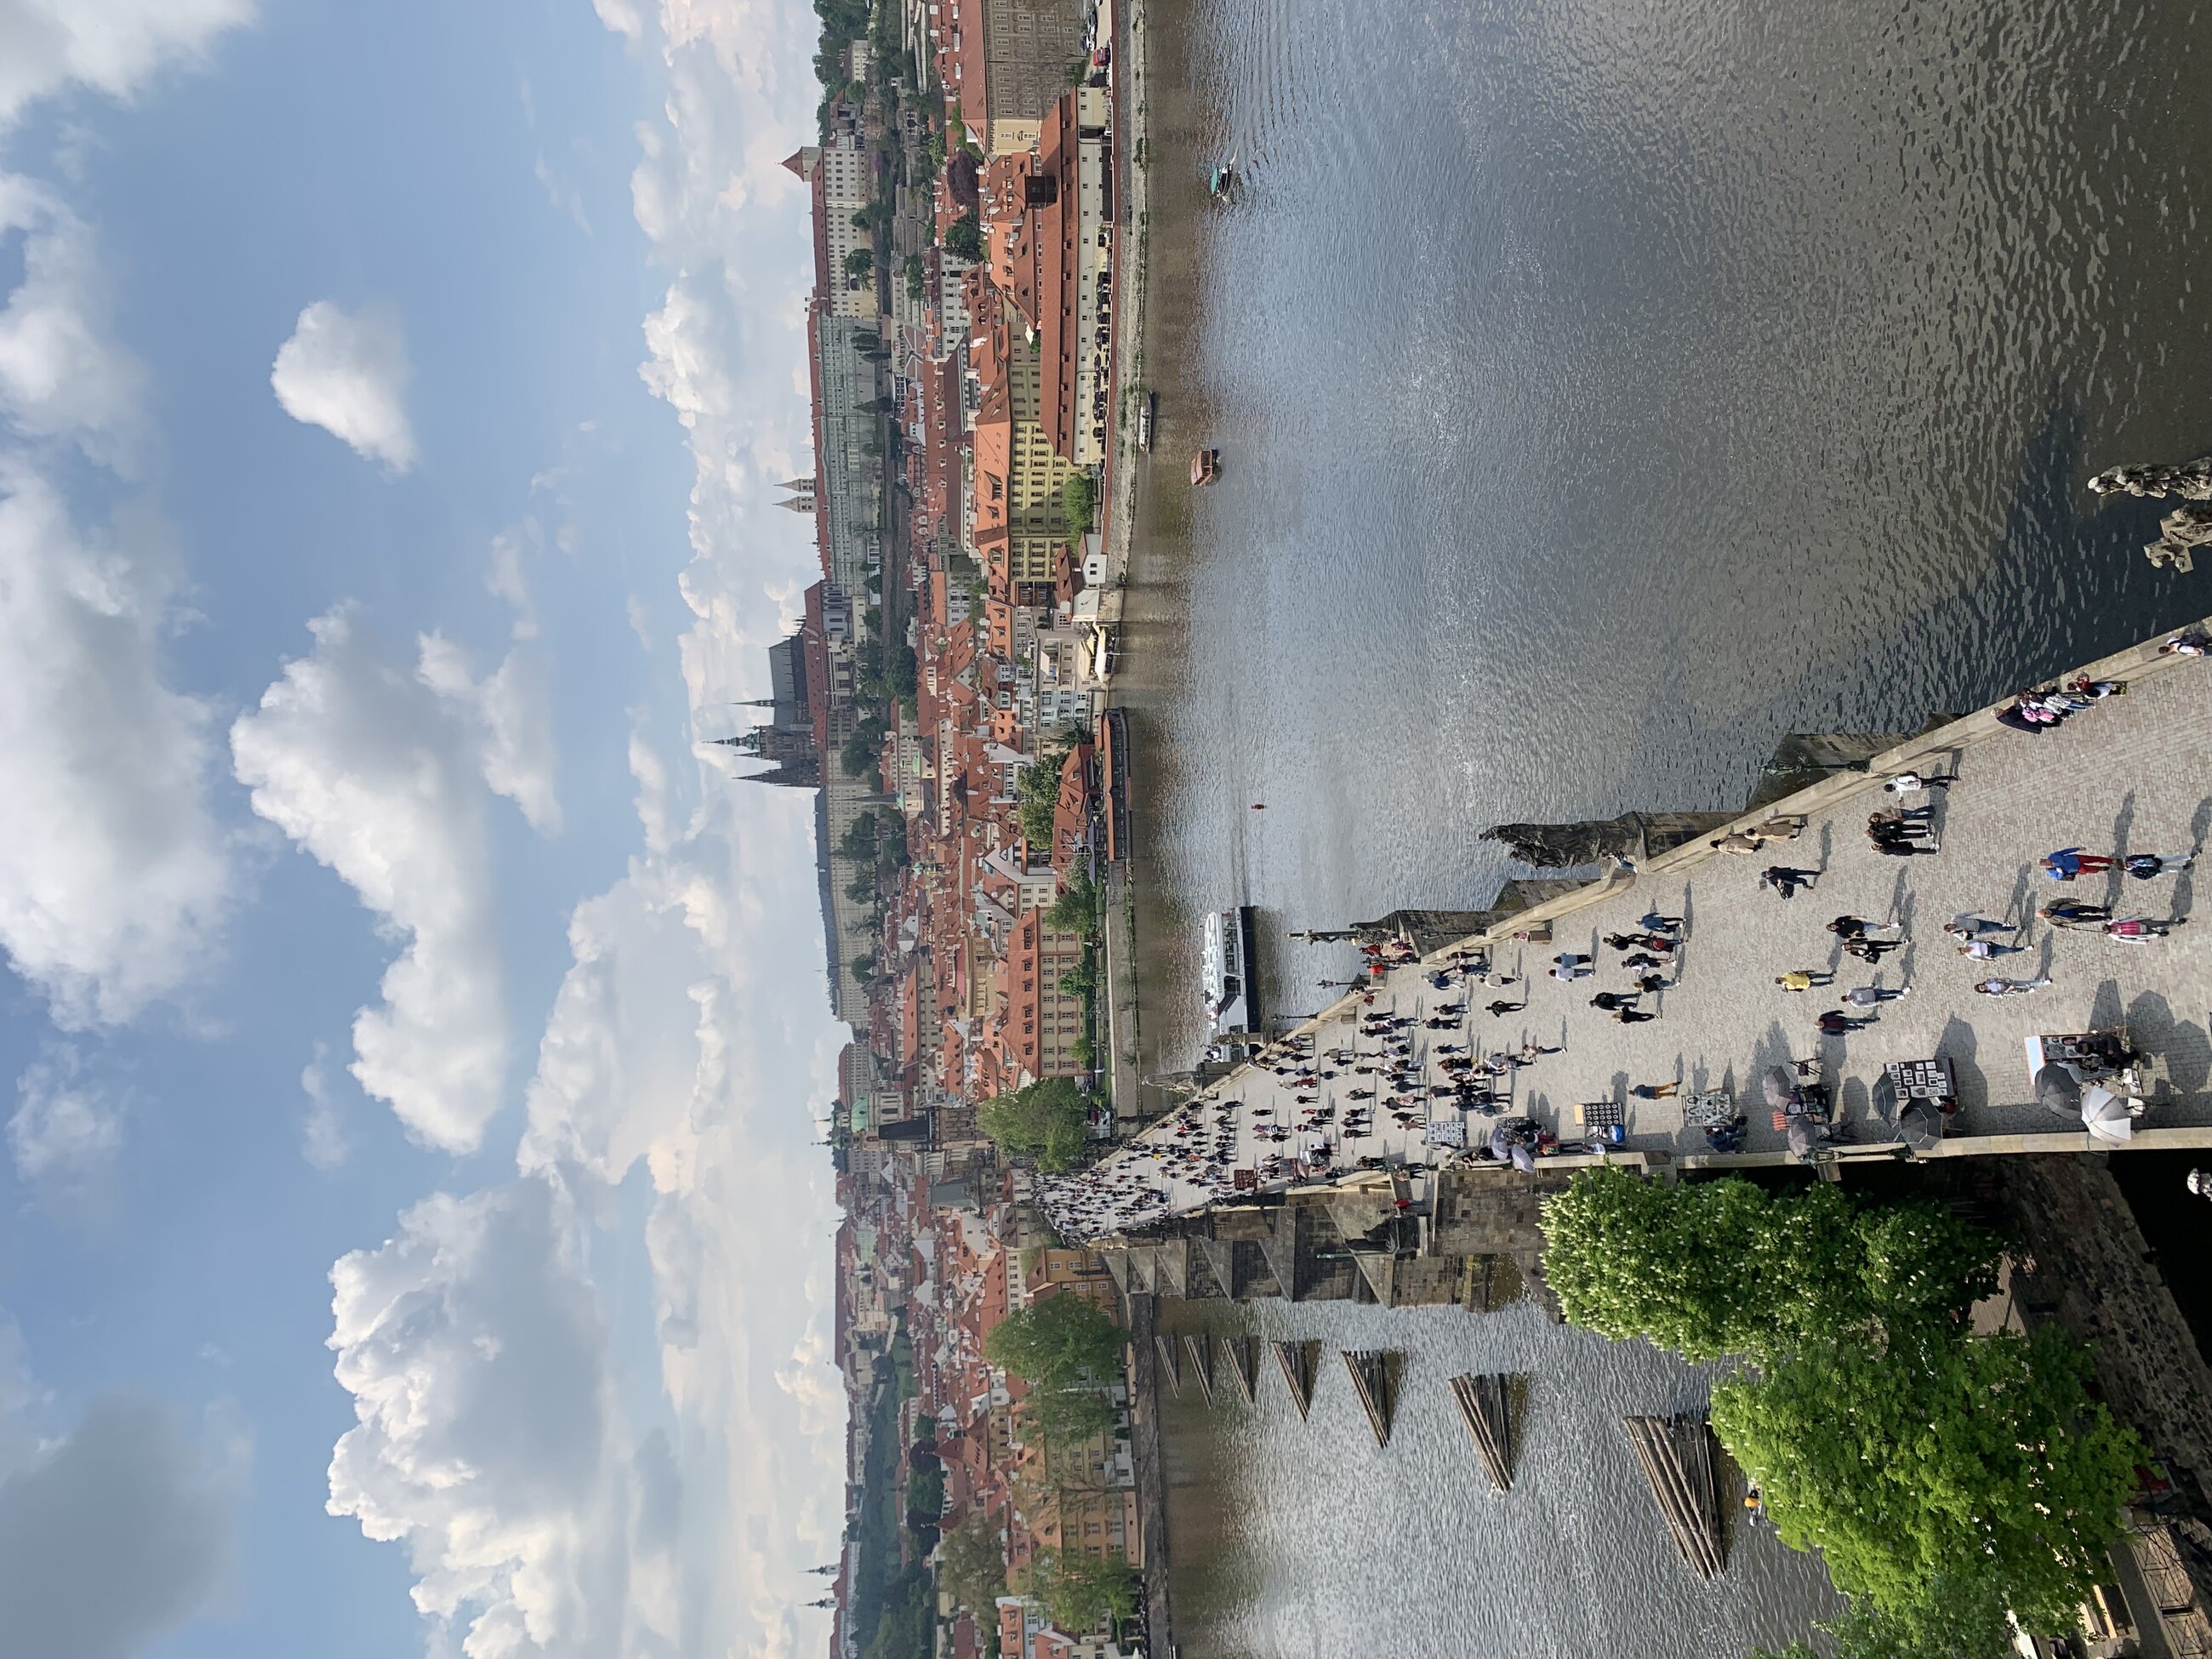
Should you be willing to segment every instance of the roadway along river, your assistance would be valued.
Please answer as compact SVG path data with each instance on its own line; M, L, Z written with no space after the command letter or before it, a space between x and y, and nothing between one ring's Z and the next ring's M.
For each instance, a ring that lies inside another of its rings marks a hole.
M2182 5L1632 5L1613 0L1433 5L1413 0L1154 0L1146 380L1161 390L1161 459L1140 484L1124 685L1139 757L1140 951L1149 985L1195 983L1198 913L1241 898L1265 906L1275 1008L1308 1012L1346 958L1280 939L1406 905L1480 905L1507 871L1478 832L1494 821L1609 816L1626 807L1740 806L1759 763L1786 730L1906 728L2212 609L2212 584L2148 566L2154 508L2094 505L2081 483L2102 466L2212 449L2212 306L2194 288L2212 183L2205 27ZM1801 1629L1820 1578L1762 1540L1709 1589L1668 1559L1614 1419L1696 1395L1690 1372L1547 1328L1525 1310L1486 1320L1304 1307L1260 1310L1338 1345L1408 1331L1432 1380L1409 1407L1436 1418L1378 1456L1351 1418L1304 1428L1283 1408L1170 1441L1170 1462L1211 1487L1176 1494L1184 1656L1722 1651ZM1441 1377L1519 1354L1537 1370L1544 1408L1525 1487L1495 1504L1477 1486ZM1189 1062L1196 1008L1154 994L1145 1006L1145 1069ZM1232 155L1247 181L1232 205L1202 204L1202 163ZM1223 447L1223 482L1190 493L1179 475L1196 443Z

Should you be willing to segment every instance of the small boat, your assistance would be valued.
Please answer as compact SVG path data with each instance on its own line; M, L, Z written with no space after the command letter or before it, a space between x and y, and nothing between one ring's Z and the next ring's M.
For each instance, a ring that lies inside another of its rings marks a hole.
M1201 982L1209 1025L1215 1036L1261 1031L1254 967L1255 910L1243 905L1230 910L1209 913L1206 918L1202 952Z
M1229 161L1215 163L1208 168L1208 187L1210 198L1216 200L1225 200L1237 186L1238 179L1233 156Z
M1139 449L1149 452L1152 449L1158 401L1157 391L1145 392L1139 403L1138 415L1137 445Z
M1190 481L1193 488L1210 485L1217 482L1220 473L1220 452L1217 447L1199 450L1193 458L1190 472Z

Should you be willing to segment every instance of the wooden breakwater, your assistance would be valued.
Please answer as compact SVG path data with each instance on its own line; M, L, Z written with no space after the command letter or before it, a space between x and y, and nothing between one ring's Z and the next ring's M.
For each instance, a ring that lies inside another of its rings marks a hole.
M1356 1394L1369 1421L1379 1449L1388 1447L1395 1404L1395 1390L1392 1370L1393 1353L1383 1350L1343 1351L1342 1356Z
M1309 1416L1316 1375L1319 1343L1311 1342L1276 1341L1273 1347L1287 1390L1302 1419Z
M1166 1333L1156 1331L1154 1337L1155 1349L1160 1371L1167 1382L1171 1393L1180 1396L1181 1376L1179 1358L1173 1336Z
M1256 1404L1256 1390L1258 1376L1258 1340L1254 1337L1241 1335L1228 1338L1224 1345L1234 1379L1247 1406Z
M1725 1565L1715 1444L1705 1418L1681 1413L1669 1417L1633 1416L1623 1419L1662 1516L1683 1559L1701 1578L1717 1577Z
M1502 1493L1510 1490L1513 1451L1509 1378L1502 1374L1468 1374L1450 1378L1450 1388L1477 1454L1494 1489Z
M1187 1334L1182 1340L1205 1401L1210 1409L1215 1405L1212 1382L1212 1339L1209 1334Z

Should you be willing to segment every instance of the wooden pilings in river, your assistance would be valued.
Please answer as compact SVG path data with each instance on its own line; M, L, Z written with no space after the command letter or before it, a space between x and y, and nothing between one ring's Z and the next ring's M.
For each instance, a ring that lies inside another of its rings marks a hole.
M1173 1337L1167 1333L1156 1331L1154 1337L1156 1353L1160 1370L1166 1380L1171 1392L1179 1396L1181 1380L1179 1355Z
M1187 1334L1182 1340L1206 1404L1211 1408L1214 1404L1212 1381L1212 1339L1208 1334Z
M1449 1382L1475 1449L1494 1488L1501 1492L1511 1490L1512 1439L1508 1377L1501 1374L1469 1374L1452 1377Z
M1710 1579L1719 1574L1725 1565L1714 1444L1710 1429L1704 1417L1685 1413L1668 1417L1633 1416L1623 1419L1662 1516L1686 1562L1701 1577Z
M1255 1405L1258 1372L1258 1342L1256 1338L1241 1335L1228 1338L1224 1344L1232 1374L1246 1404Z
M1379 1449L1388 1447L1395 1402L1391 1363L1394 1355L1384 1350L1342 1351L1342 1356L1357 1395L1367 1416Z
M1318 1342L1278 1341L1273 1345L1290 1396L1303 1421L1309 1416L1316 1376L1319 1346Z

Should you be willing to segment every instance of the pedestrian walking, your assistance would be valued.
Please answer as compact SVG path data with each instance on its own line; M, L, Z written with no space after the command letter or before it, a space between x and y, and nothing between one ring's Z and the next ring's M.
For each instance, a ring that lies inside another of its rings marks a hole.
M1636 993L1618 993L1607 991L1596 994L1589 999L1589 1006L1608 1012L1614 1012L1623 1007L1633 1006L1638 998Z
M1845 1000L1857 1007L1875 1007L1886 1001L1901 999L1909 994L1910 987L1889 988L1869 985L1852 988L1845 994Z
M1771 818L1747 828L1746 834L1760 842L1779 842L1796 839L1802 832L1810 820L1801 815L1790 815Z
M1653 1101L1677 1097L1680 1088L1679 1083L1668 1083L1660 1085L1638 1085L1630 1088L1629 1094L1637 1098Z
M2102 873L2114 867L2117 860L2112 856L2090 854L2077 847L2069 847L2049 854L2041 860L2044 872L2056 880L2069 882L2081 875Z
M1844 915L1835 917L1827 926L1827 930L1845 939L1863 936L1874 931L1881 925L1853 915Z
M1916 771L1907 771L1891 777L1883 787L1892 794L1917 793L1931 788L1946 789L1958 780L1958 774L1927 774Z
M2039 908L2038 914L2056 926L2065 927L2080 927L2100 926L2113 918L2110 907L2099 903L2069 900L2051 902Z
M1563 952L1556 959L1555 965L1550 971L1550 977L1566 982L1591 976L1595 970L1589 957Z
M2187 871L2193 866L2194 855L2166 856L2151 854L2134 854L2125 859L2124 866L2127 876L2140 880L2148 880Z
M1640 975L1634 982L1639 993L1656 994L1665 988L1667 982L1662 975L1656 972L1646 972Z
M1657 1018L1656 1014L1632 1006L1623 1006L1614 1011L1613 1017L1617 1022L1625 1024L1650 1022Z
M1528 1005L1525 1000L1518 1003L1509 1003L1501 1000L1487 1004L1487 1012L1492 1017L1496 1018L1523 1011Z
M1742 854L1754 854L1762 850L1764 843L1760 840L1741 831L1735 831L1712 841L1710 844L1713 849L1725 853Z
M1795 969L1777 976L1775 982L1787 992L1802 993L1816 987L1824 987L1832 982L1835 976L1832 972L1823 970Z
M1621 965L1625 968L1632 969L1653 969L1663 965L1661 959L1648 951L1639 951L1623 958Z
M1833 1036L1847 1035L1877 1023L1875 1016L1851 1017L1839 1009L1832 1009L1820 1013L1816 1021L1817 1027L1823 1034Z
M1683 926L1685 918L1678 916L1668 916L1654 910L1639 918L1638 926L1647 932L1662 932L1673 933Z
M1991 960L2003 955L2023 953L2026 947L2011 944L2002 944L1988 938L1973 938L1959 942L1955 949L1960 956L1978 960Z
M1793 896L1799 889L1810 890L1816 884L1820 874L1819 871L1777 865L1765 867L1762 873L1761 884L1773 889L1785 900Z
M2101 930L2106 937L2128 942L2141 942L2166 938L2173 927L2181 924L2186 918L2178 918L2170 921L2139 916L2118 919L2105 923Z
M2028 994L2047 988L2053 982L2047 975L2023 981L1998 977L1994 977L1978 981L1972 988L1977 994L1996 998Z
M2002 933L2017 933L2019 924L1994 921L1982 917L1974 913L1960 913L1953 917L1945 926L1944 931L1956 939L1969 939Z
M1845 953L1870 964L1878 963L1884 956L1902 950L1904 942L1898 940L1882 940L1860 937L1845 941L1842 948Z

